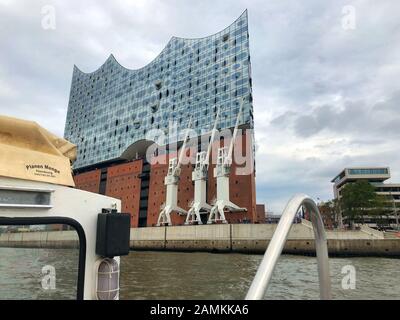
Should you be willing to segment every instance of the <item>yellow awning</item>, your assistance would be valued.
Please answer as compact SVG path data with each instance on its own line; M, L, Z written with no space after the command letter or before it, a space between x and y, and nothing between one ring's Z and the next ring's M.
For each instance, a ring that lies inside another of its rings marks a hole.
M74 186L71 165L76 159L76 146L64 139L57 137L40 126L35 122L18 119L4 116L0 116L0 176L24 179L27 180L39 181L68 186Z

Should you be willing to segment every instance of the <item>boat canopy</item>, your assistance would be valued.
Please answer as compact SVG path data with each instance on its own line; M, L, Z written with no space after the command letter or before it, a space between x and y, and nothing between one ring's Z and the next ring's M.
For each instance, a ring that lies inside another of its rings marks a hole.
M59 138L40 126L35 122L4 116L0 116L0 176L16 178L34 181L38 181L67 186L74 186L71 165L76 159L76 146L63 138Z

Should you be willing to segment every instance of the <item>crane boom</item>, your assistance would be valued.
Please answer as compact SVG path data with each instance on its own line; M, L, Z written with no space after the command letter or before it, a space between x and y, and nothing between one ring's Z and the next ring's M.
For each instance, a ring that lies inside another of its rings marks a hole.
M215 120L211 135L211 137L209 143L205 160L205 164L207 164L208 166L209 162L210 155L212 148L212 144L214 140L216 131L217 125L219 118L220 112L220 108L218 108L217 114Z
M237 117L236 122L234 129L233 134L228 151L227 157L226 158L226 162L231 163L232 155L233 151L233 147L235 142L238 130L239 122L241 116L244 103L244 98L242 98L240 102L240 105Z
M176 168L177 169L179 170L181 163L183 159L184 153L185 155L185 150L187 141L189 134L189 129L191 128L192 118L193 117L190 117L188 127L187 127L185 136L183 142L183 146L182 144L181 150L179 154L178 162Z

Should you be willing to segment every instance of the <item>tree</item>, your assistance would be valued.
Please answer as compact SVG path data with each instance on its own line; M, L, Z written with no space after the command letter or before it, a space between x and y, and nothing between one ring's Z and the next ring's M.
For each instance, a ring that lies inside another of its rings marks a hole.
M343 217L348 220L352 229L354 228L354 221L358 220L359 221L364 222L365 216L378 215L382 215L387 205L386 201L383 197L376 194L374 186L367 181L361 180L356 182L347 184L342 190L340 205Z
M343 229L344 227L343 222L343 218L341 206L341 203L339 199L333 199L332 201L335 214L335 218L336 226L338 229Z
M371 213L376 216L376 218L378 225L383 226L387 225L389 218L392 213L390 205L391 202L390 197L382 195L376 195L376 197L374 200L374 206Z
M334 204L333 200L329 200L329 201L318 204L318 208L319 210L324 223L325 227L328 228L334 227L336 219Z
M324 221L325 226L328 227L332 227L340 229L343 229L343 224L342 211L340 205L340 201L337 199L333 199L328 201L320 203L318 206L321 215Z

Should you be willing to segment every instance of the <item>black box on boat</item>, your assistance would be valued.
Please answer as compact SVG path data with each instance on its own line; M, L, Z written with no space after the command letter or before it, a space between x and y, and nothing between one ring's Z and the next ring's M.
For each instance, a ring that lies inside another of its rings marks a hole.
M130 214L122 213L100 213L98 216L96 242L96 254L106 257L120 256L129 254L130 244Z

